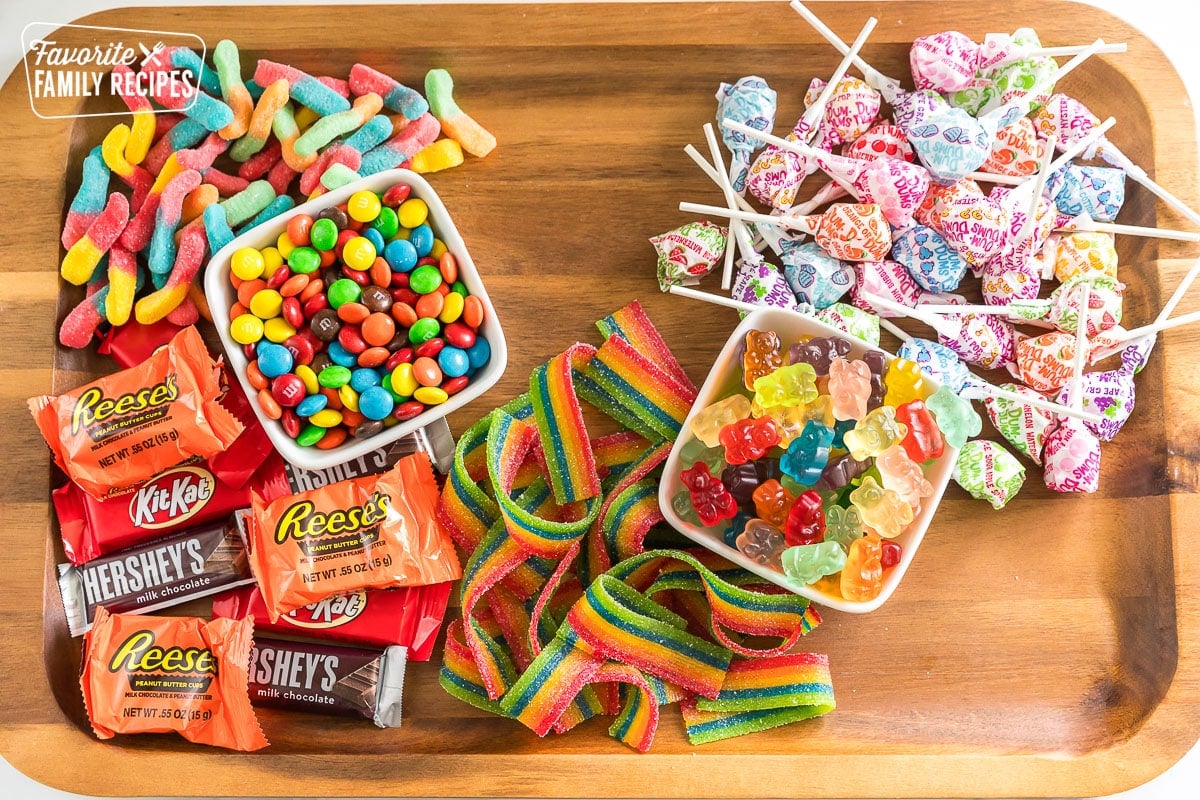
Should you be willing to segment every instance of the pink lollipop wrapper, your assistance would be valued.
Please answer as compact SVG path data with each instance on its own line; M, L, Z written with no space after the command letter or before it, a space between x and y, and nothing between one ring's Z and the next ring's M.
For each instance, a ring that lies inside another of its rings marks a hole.
M1026 229L1025 225L1028 209L1028 198L1021 193L1015 193L1007 187L995 187L988 197L999 209L1002 220L1009 221L1003 242L990 263L998 268L1040 273L1041 265L1031 263L1044 246L1054 227L1055 209L1052 203L1044 197L1039 197L1034 221Z
M855 281L853 289L852 300L854 306L887 317L898 316L894 312L876 309L860 295L864 292L880 296L909 307L915 306L922 294L922 290L916 283L907 269L902 265L892 260L885 260L877 262L860 262L854 266Z
M1078 419L1062 416L1047 434L1043 454L1045 484L1050 490L1066 493L1094 493L1099 488L1100 454L1100 440Z
M859 137L843 146L842 153L846 157L861 160L873 160L879 158L899 159L908 162L913 162L916 156L901 127L883 122L873 126Z
M989 369L997 369L1008 366L1013 360L1016 346L1014 329L1008 322L994 315L963 314L959 319L960 329L954 337L945 337L939 334L939 342L953 350L965 361Z
M984 401L986 412L993 426L1017 451L1037 464L1041 464L1046 432L1055 419L1045 410L1004 397L988 396ZM1037 400L1046 400L1045 396L1025 386L1013 383L1006 383L998 385L1003 389Z
M888 223L895 228L905 228L912 224L914 214L923 201L930 187L929 173L918 165L901 160L886 158L880 158L869 162L866 168L861 171L853 184L864 200L878 205Z
M919 89L929 89L943 93L954 92L973 84L980 58L979 46L965 35L957 31L944 31L915 39L910 50L910 65L915 85Z
M746 186L749 192L760 201L776 209L786 210L795 203L797 192L804 178L817 169L816 164L796 153L769 145L754 160L747 175ZM791 141L796 141L797 137L794 132L785 137Z
M978 273L1003 247L1008 231L1001 209L991 198L966 193L943 201L938 221L937 229L951 246L972 266L972 271Z

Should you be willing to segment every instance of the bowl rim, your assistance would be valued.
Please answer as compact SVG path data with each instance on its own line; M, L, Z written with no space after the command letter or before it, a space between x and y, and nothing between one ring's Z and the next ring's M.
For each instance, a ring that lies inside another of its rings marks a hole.
M237 236L211 256L205 270L204 290L230 371L234 373L275 450L292 465L309 470L326 469L360 457L389 444L436 419L446 416L473 401L497 383L507 368L508 355L507 342L494 305L462 236L439 194L421 175L406 169L392 169L366 176L304 202ZM261 250L260 241L276 239L292 218L304 214L315 215L326 208L339 205L359 190L381 191L401 181L413 188L411 195L427 202L430 218L435 218L439 237L455 257L459 268L459 278L484 305L485 319L481 332L487 340L491 351L489 361L467 387L441 404L429 407L411 420L400 422L374 436L359 440L349 438L338 447L328 450L297 445L283 430L278 421L266 417L256 402L257 390L252 387L246 374L248 362L240 346L229 335L231 285L228 280L231 256L238 249L249 245Z
M691 437L690 428L693 417L713 401L721 384L725 383L727 366L732 354L750 329L777 329L779 325L805 326L813 336L836 336L848 339L859 349L880 351L891 361L896 355L817 319L779 308L763 307L748 313L730 335L709 372L667 458L659 488L659 508L669 524L693 541L783 588L826 608L853 613L866 613L876 610L889 599L903 578L934 518L948 484L958 449L946 442L942 456L935 462L943 467L937 480L932 482L935 492L921 504L922 524L900 535L906 540L901 559L886 575L879 595L868 601L853 601L827 595L808 585L801 585L787 578L785 574L758 564L725 543L714 532L683 520L673 509L672 498L679 486L680 451L685 440ZM924 377L936 391L943 384L925 372Z

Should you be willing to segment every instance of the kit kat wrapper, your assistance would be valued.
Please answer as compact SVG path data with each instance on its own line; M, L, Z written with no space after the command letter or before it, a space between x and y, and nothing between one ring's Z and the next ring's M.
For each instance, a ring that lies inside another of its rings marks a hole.
M91 727L99 739L112 739L116 734L175 733L195 743L246 751L258 750L268 745L250 703L248 676L253 630L253 620L206 620L199 618L112 614L102 607L97 611L95 624L85 639L80 685Z
M263 462L250 483L240 487L231 486L206 461L172 468L143 483L130 493L104 499L95 498L70 481L51 492L66 557L72 564L79 565L108 554L182 530L229 518L234 511L250 506L252 490L272 499L290 493L280 457L274 453Z
M351 479L272 501L255 496L246 530L250 549L250 563L272 623L282 615L333 595L369 588L384 589L440 583L462 577L455 546L435 516L439 493L428 455L419 453L401 458L393 469L380 475Z
M101 607L120 614L144 614L253 583L254 579L249 567L244 539L233 524L228 520L189 529L104 556L78 566L66 563L58 565L58 583L70 634L75 637L84 634L92 625Z
M371 720L380 728L400 727L402 694L406 663L406 649L397 645L375 650L307 641L283 640L256 636L249 667L249 697L253 705L300 711L359 717Z
M60 470L95 498L125 493L169 468L218 454L242 433L243 424L217 401L222 393L219 365L213 361L195 327L188 327L139 365L109 375L61 395L33 397L27 404Z
M393 589L359 590L329 597L279 616L275 622L270 621L266 606L257 587L250 586L223 593L213 598L212 617L254 618L256 630L300 636L376 648L397 645L407 647L409 661L427 661L431 656L442 624L454 582Z

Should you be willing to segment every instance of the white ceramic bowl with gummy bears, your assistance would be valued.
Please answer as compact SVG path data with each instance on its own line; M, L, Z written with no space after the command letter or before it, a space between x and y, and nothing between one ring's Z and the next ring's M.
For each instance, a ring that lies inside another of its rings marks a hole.
M676 511L673 501L678 494L687 491L679 476L685 467L682 449L695 438L691 430L692 419L702 410L736 392L749 396L742 382L741 351L746 334L751 331L774 331L779 337L785 358L791 344L814 337L840 337L852 343L847 359L860 359L869 350L879 350L891 361L894 356L818 321L777 309L762 308L748 314L729 337L699 392L697 399L666 462L659 490L660 507L668 523L692 540L765 579L825 607L853 613L864 613L876 610L891 597L911 563L932 521L950 478L958 450L946 442L941 456L922 465L926 479L932 484L933 493L924 499L910 524L893 540L903 548L898 563L883 571L881 590L872 599L860 601L844 599L841 595L822 590L819 582L804 584L791 579L781 570L759 563L725 542L723 531L729 527L729 520L723 520L711 528L688 520ZM938 382L924 375L932 393L941 387ZM776 447L766 457L777 455L782 451ZM834 450L831 460L843 451Z

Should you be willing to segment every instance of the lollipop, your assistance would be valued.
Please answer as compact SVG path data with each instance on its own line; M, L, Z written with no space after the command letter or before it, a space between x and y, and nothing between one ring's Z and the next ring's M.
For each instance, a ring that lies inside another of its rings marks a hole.
M731 119L740 122L758 130L770 130L774 124L776 109L776 92L768 86L765 80L757 76L746 76L733 84L721 83L716 95L718 103L717 121ZM733 164L729 175L734 189L739 192L743 191L745 178L750 166L753 154L761 147L760 143L735 132L723 132L722 136L727 147L733 155Z
M752 213L681 201L679 209L686 212L711 215L768 225L775 225L813 235L815 240L826 252L843 261L881 261L889 252L891 231L878 205L836 203L820 215L797 215L789 213L779 216Z

